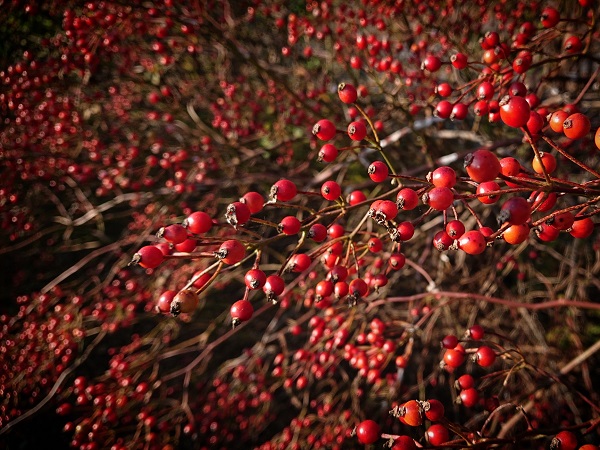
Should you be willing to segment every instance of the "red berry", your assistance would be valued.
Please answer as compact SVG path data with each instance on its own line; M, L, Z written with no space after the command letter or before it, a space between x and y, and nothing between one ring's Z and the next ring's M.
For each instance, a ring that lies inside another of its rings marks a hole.
M488 227L480 227L479 230L484 236L484 237L488 238L494 234L494 230L492 228Z
M400 241L407 241L411 239L414 235L415 229L414 225L408 221L403 221L398 225L396 229L397 233L397 239Z
M444 83L440 83L436 88L436 93L442 97L449 97L452 93L452 88L450 84L445 82Z
M521 171L521 166L519 162L515 158L511 157L505 157L500 160L500 166L501 168L500 173L505 176L517 176Z
M473 255L477 255L481 253L485 250L487 246L487 242L485 237L480 231L476 230L472 230L463 234L458 240L458 247L466 253Z
M512 225L521 225L528 221L531 215L531 210L529 202L525 198L519 197L512 197L504 203L498 216L498 222L501 224L507 222Z
M446 187L435 187L423 195L423 202L428 205L434 209L439 211L443 211L450 207L454 199L454 194L450 188Z
M519 81L514 81L508 88L508 92L510 96L518 96L525 97L527 90L526 85Z
M539 134L545 125L545 121L543 117L535 111L530 111L530 115L526 125L527 128L533 136Z
M349 284L344 281L339 281L335 283L334 290L334 294L336 298L340 299L345 297L349 292Z
M359 424L356 428L356 434L358 439L360 443L365 444L372 444L376 442L380 437L380 428L378 424L372 420L365 420Z
M479 397L479 392L474 388L467 388L469 389L464 389L459 393L459 397L461 402L465 407L470 408L474 407L478 403Z
M570 234L576 238L587 238L593 233L594 229L594 222L588 217L582 219L578 219L575 216L575 220L571 228Z
M182 252L189 253L191 252L195 249L197 245L197 241L194 239L186 239L185 241L179 244L175 245L175 250L178 252Z
M476 95L479 100L490 100L493 98L495 91L494 87L492 83L488 81L482 81L484 82L480 83L477 89Z
M161 294L157 302L157 308L159 312L167 313L170 311L170 307L173 299L178 292L171 290L167 290Z
M306 254L302 253L299 253L292 256L290 260L289 265L291 271L298 273L305 271L310 266L311 262L311 258Z
M539 174L543 174L544 172L543 170L545 167L546 173L551 174L557 168L557 163L556 159L552 154L544 152L540 152L540 156L541 162L535 155L532 162L532 167L535 172Z
M368 240L367 245L368 250L373 253L377 253L381 251L383 247L383 243L380 239L376 237L373 237Z
M251 318L254 312L252 304L247 300L239 300L233 304L230 309L230 314L232 318L232 325L236 325L241 322L245 322Z
M570 116L567 112L563 110L558 110L553 113L550 117L549 122L550 128L557 133L562 133L564 129L563 127L564 121Z
M403 423L410 426L420 426L423 422L423 409L420 403L415 400L410 400L400 406L399 410L399 414L398 419Z
M262 270L258 269L251 269L246 272L244 279L245 285L250 289L260 289L265 285L266 281L266 274Z
M335 160L339 153L338 149L332 144L327 143L322 146L318 154L318 161L331 162Z
M468 333L469 337L474 340L480 340L484 338L485 332L484 328L480 325L476 324L469 328Z
M512 65L513 69L516 73L521 74L525 73L530 67L533 59L531 52L527 50L521 50L516 56L514 60Z
M64 416L70 414L72 411L73 405L70 403L64 403L57 407L56 412L59 415Z
M275 298L283 293L285 286L285 282L280 276L276 275L271 275L267 277L267 278L263 287L263 290L267 296L270 300L274 300Z
M398 368L406 368L408 364L408 361L406 357L402 355L396 356L395 363Z
M442 166L435 169L431 174L430 178L428 177L433 185L437 187L443 187L452 188L456 183L456 172L450 167L446 166Z
M166 227L161 228L157 234L158 237L163 237L167 241L175 245L184 242L187 238L187 231L185 227L181 225L177 224L173 224Z
M577 447L577 439L574 433L570 431L560 431L552 440L550 446L550 450L575 450Z
M210 273L204 273L203 275L201 270L195 272L191 279L195 280L192 285L194 287L198 289L199 289L206 285L206 283L210 280L212 276Z
M500 40L499 35L497 32L493 31L488 31L482 39L481 37L480 43L483 49L488 49L493 48L499 45L500 44Z
M484 116L488 114L489 112L489 106L487 101L485 100L479 100L474 104L473 109L475 115L480 116Z
M478 195L477 199L481 202L485 204L494 204L500 199L500 194L496 193L500 190L500 186L494 181L488 181L479 184L476 190L477 195ZM495 194L486 195L490 192L496 192ZM480 195L482 194L487 194L485 195Z
M235 227L247 223L251 216L251 212L248 206L244 203L238 201L232 203L227 206L225 217L226 221L231 225Z
M446 365L452 368L456 368L460 366L464 362L465 358L465 352L463 347L459 344L453 349L447 349L444 354L443 360Z
M491 366L494 362L496 358L496 354L494 350L487 346L480 346L475 354L476 362L482 367L487 367Z
M581 113L576 113L569 116L564 120L563 125L563 132L568 138L573 140L583 138L590 132L591 126L590 120L587 117L587 116Z
M367 129L365 125L362 121L355 121L350 123L347 129L348 136L355 141L361 141L366 137L367 133Z
M474 386L474 379L472 375L468 374L465 374L461 376L456 380L456 385L458 388L463 390L471 388Z
M489 115L489 119L490 123L494 123L500 121L500 106L498 101L496 100L489 100L488 103Z
M362 202L366 200L367 198L365 194L361 191L359 190L355 190L350 193L347 197L347 202L352 206L353 206Z
M297 192L296 185L292 182L286 179L281 179L272 186L270 190L270 198L277 201L285 202L291 200L296 196Z
M431 445L436 446L441 446L449 440L449 432L447 428L443 425L439 424L432 424L427 430L425 434L427 440Z
M540 99L535 93L531 92L524 96L532 109L538 107L540 103ZM548 114L548 112L546 108L538 108L537 113L544 119L544 123L546 122L546 118Z
M543 223L534 231L539 239L544 242L551 242L557 239L560 232L560 230L545 223Z
M436 106L434 113L437 117L444 119L449 118L452 112L453 104L446 100L441 100Z
M191 214L187 217L183 223L183 226L187 228L191 233L196 234L200 234L207 233L212 227L212 219L206 212L198 211Z
M425 415L427 419L433 422L437 422L442 420L445 413L445 409L443 403L436 399L431 399L423 403L423 408Z
M320 301L321 300L333 294L334 290L334 283L329 280L321 280L315 287L315 291L316 299Z
M327 229L324 225L320 224L313 224L308 231L308 237L314 241L316 242L320 242L324 241L327 237Z
M335 239L344 235L345 231L344 227L337 223L335 223L328 227L327 234L330 239Z
M417 446L412 438L406 435L402 435L395 437L393 445L391 450L417 450Z
M353 85L346 83L340 83L338 86L338 94L340 99L343 103L350 104L356 102L358 94L356 89Z
M521 243L528 239L530 231L530 227L526 224L521 224L519 225L512 225L507 228L502 234L503 239L508 243L512 245L516 245Z
M337 182L333 181L325 181L321 187L321 194L326 200L333 201L337 199L341 196L341 187Z
M245 246L240 242L236 240L228 240L223 242L220 247L216 254L217 257L224 262L231 265L240 262L244 258L246 251Z
M443 230L436 233L433 239L433 244L435 248L439 251L447 251L454 242L454 239L444 230Z
M257 192L252 191L245 194L239 201L246 204L250 210L251 214L255 214L259 212L263 209L264 202L264 198L261 194Z
M399 270L403 267L404 267L406 259L404 254L400 253L395 253L390 256L390 257L388 261L389 267L393 270Z
M161 250L155 246L144 246L138 250L138 252L134 255L133 262L137 262L141 267L146 268L152 269L160 265L164 258L164 256Z
M451 120L464 120L466 117L468 113L468 105L463 103L458 102L453 105L450 117Z
M534 202L532 206L533 211L535 207L535 210L539 212L546 212L552 209L556 203L558 197L556 193L550 192L552 193L540 192L535 192L531 194L534 196Z
M500 102L500 116L503 122L510 127L519 128L526 125L530 116L530 107L528 102L522 97L517 96L513 97L505 96Z
M314 126L312 130L313 135L314 135L321 140L326 141L330 140L334 137L336 133L336 129L334 124L330 121L326 119L320 119Z
M565 212L559 213L547 222L548 223L555 228L561 231L567 230L571 228L574 222L575 218L573 214L569 211L563 211Z
M488 150L480 149L467 155L464 160L464 166L469 176L472 180L480 183L482 182L494 180L500 172L501 166L495 154Z
M406 210L412 210L417 206L419 202L419 198L417 194L413 189L409 188L403 188L398 192L397 196L397 200L396 202L399 209Z
M379 161L375 161L369 165L367 172L371 180L377 183L383 182L388 176L389 170L387 166L384 162Z
M545 28L549 28L553 27L557 25L560 19L560 15L558 11L554 7L548 6L542 10L540 19L542 24Z
M583 43L581 39L577 36L569 36L565 41L563 45L563 49L568 53L576 53L580 52L583 48Z
M353 55L350 58L350 66L354 69L359 69L361 68L363 64L361 59L359 56Z
M394 219L398 213L398 208L395 202L388 200L378 200L372 204L369 213L378 221L390 221Z
M450 58L452 65L457 69L461 70L467 67L468 61L467 57L465 54L461 53L455 53L457 54L453 54Z
M439 58L435 56L431 55L428 55L423 61L421 67L422 71L424 69L429 71L430 72L436 72L441 66L441 62Z
M453 349L457 346L459 342L457 337L454 335L447 335L442 339L441 344L442 342L442 347L446 349Z
M349 284L349 293L357 297L365 297L368 293L368 286L366 282L361 278L357 278L352 280Z
M300 221L297 217L293 216L286 216L279 222L278 227L278 231L286 235L293 235L297 234L300 230L302 225Z

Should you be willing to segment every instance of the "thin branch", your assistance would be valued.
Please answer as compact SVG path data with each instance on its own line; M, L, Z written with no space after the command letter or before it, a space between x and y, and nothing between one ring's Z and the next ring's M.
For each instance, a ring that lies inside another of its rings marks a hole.
M501 298L472 293L460 292L441 291L434 293L422 293L408 296L392 297L375 301L369 304L367 311L379 306L392 303L407 303L420 300L427 298L434 298L438 300L446 299L455 301L460 300L482 301L490 303L502 305L510 309L524 308L528 310L542 310L555 308L574 307L583 309L600 310L600 303L585 301L562 299L554 300L541 303L526 303L515 300Z

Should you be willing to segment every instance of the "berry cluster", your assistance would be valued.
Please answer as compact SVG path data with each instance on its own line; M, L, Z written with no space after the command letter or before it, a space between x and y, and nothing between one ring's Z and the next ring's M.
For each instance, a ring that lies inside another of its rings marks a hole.
M39 5L17 0L9 5L15 37L39 28L40 36L6 39L10 58L0 55L0 133L2 250L15 261L6 274L6 310L0 316L0 435L12 444L25 437L20 424L51 403L72 448L152 449L193 448L348 448L387 443L393 450L437 447L591 449L598 443L597 331L595 326L599 242L595 232L600 194L595 158L600 147L597 3L589 0L566 3L400 1L230 2L64 2L60 5Z

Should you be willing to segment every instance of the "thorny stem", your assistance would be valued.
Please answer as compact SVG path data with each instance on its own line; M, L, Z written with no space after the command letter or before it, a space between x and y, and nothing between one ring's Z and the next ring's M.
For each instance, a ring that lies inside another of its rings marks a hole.
M596 204L600 201L600 195L586 202L568 207L555 211L548 215L538 220L532 224L533 227L540 225L540 224L549 220L562 213L584 208L588 206Z
M554 142L549 138L545 136L542 136L542 139L547 142L550 146L560 153L563 156L584 170L593 175L600 180L600 173L591 168L581 161L571 155Z
M220 272L222 267L224 263L221 261L217 261L205 269L201 271L198 275L194 276L184 287L182 290L188 289L199 279L205 274L211 271L216 268L215 272L207 282L203 286L203 287L197 290L195 294L199 294L211 284Z
M526 127L522 127L522 131L526 134L530 145L534 152L536 158L538 162L542 169L544 177L548 186L552 186L552 182L546 169L543 163L542 156L538 148L532 135Z
M464 292L440 291L435 293L423 293L407 296L389 297L384 300L378 300L370 303L367 310L370 310L384 304L397 303L407 303L422 300L428 298L439 300L446 299L453 301L462 300L482 301L494 304L499 304L511 309L523 308L528 310L533 311L557 308L573 307L592 310L600 310L600 304L595 302L564 299L552 300L541 303L527 303L514 300L488 296L480 294Z

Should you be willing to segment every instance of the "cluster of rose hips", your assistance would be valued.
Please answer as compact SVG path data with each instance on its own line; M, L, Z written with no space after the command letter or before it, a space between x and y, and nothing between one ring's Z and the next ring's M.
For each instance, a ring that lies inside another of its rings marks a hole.
M372 444L386 438L389 447L398 450L410 450L423 447L419 441L425 441L427 447L451 447L466 442L477 445L478 441L485 439L487 445L492 445L494 438L484 436L483 431L489 419L485 423L481 431L469 431L465 426L457 427L445 415L446 409L443 403L436 399L418 400L413 399L397 405L388 413L408 427L420 427L427 422L428 426L420 439L414 439L412 435L383 433L380 424L376 421L368 419L357 424L352 432L361 444ZM473 408L480 404L488 411L490 418L508 406L514 409L514 405L508 404L501 405L496 395L481 401L479 391L475 387L475 377L468 372L455 379L454 386L458 394L454 403L461 404L467 408ZM466 360L466 352L455 335L447 335L441 342L444 353L442 364L451 374ZM594 445L586 444L579 447L577 435L573 432L565 430L553 436L549 443L551 449L581 449L590 450L599 448ZM481 367L490 368L496 360L496 352L487 345L479 345L470 358ZM474 343L484 338L484 329L478 325L474 325L466 332L466 337ZM526 433L521 435L521 439L535 439L534 431L529 420L525 415L529 427ZM451 439L453 434L459 435L456 439ZM501 438L495 444L503 443Z
M228 204L224 217L228 225L242 231L257 223L277 234L270 239L280 239L302 233L302 241L306 238L321 244L309 253L297 252L292 254L278 272L267 275L260 267L260 261L257 257L254 266L244 274L246 289L245 298L233 304L231 308L232 322L236 323L248 320L252 314L252 306L246 298L252 290L262 290L270 301L275 302L285 289L283 272L304 273L311 265L315 255L321 255L323 264L332 271L326 279L316 284L315 289L316 301L326 303L334 294L336 298L347 298L349 303L354 303L368 294L369 286L363 278L345 279L356 270L339 264L345 247L344 243L348 238L344 239L345 229L337 223L327 227L311 218L302 221L293 215L284 216L276 223L252 217L272 205L282 207L297 196L297 188L293 182L282 178L270 188L269 202L265 202L264 197L256 191L247 192L239 201ZM170 312L174 315L193 312L199 304L198 295L209 281L213 280L224 265L237 266L247 257L248 249L258 252L264 247L263 239L269 239L268 234L260 239L202 239L213 228L213 219L204 211L196 211L187 216L181 224L172 224L160 229L157 236L166 242L140 248L131 261L147 269L155 269L166 259L172 256L195 258L214 258L217 263L214 276L207 270L194 274L187 287L179 292L167 291L158 300L157 308L163 312ZM326 200L336 200L342 195L336 182L326 182L321 193ZM382 242L377 238L372 238L365 244L365 250L378 254L382 249ZM404 264L403 255L392 257L394 271L400 269ZM375 277L370 281L374 287L386 285L386 276L380 281ZM216 248L213 252L195 252L196 248L204 245ZM337 197L330 197L331 191L336 188Z
M405 179L418 183L414 188L402 187L389 192L396 195L395 201L383 197L370 205L367 215L385 229L392 246L411 239L417 225L432 213L443 212L445 227L434 236L433 245L440 251L456 248L473 255L481 254L497 237L511 244L519 244L526 240L533 228L542 242L555 239L561 231L569 230L574 237L589 237L594 227L589 215L576 216L577 211L582 215L593 203L588 202L554 211L532 220L532 212L550 212L564 186L552 187L561 181L550 177L558 165L553 154L539 152L536 141L545 126L541 113L533 111L525 97L526 89L523 84L513 83L508 90L508 96L498 103L498 117L489 116L491 122L500 120L511 128L522 128L526 139L533 150L532 171L528 171L513 157L498 158L492 151L483 148L465 155L464 168L468 177L461 177L451 166L440 166L431 171L424 180L398 174L384 155L384 161L373 161L366 171L373 182L382 183L391 178L401 182ZM369 285L377 289L387 284L387 276L373 276L370 284L360 277L347 284L338 286L338 275L330 275L315 286L315 302L327 301L333 293L338 299L348 295L351 307L369 292ZM351 121L347 128L347 135L352 141L364 144L342 148L346 152L360 153L362 148L369 147L382 152L377 129L368 114L355 104L363 119ZM261 288L267 281L267 275L256 266L246 273L246 296L231 307L232 322L248 320L254 311L247 299L248 290ZM497 214L498 229L484 226L478 215L468 204L468 200L476 199L483 204L495 204L503 194L531 193L529 201L517 195L505 200ZM198 303L197 293L185 290L161 298L160 309L175 314L194 311ZM581 113L568 114L564 112L559 130L570 140L585 138L591 129L589 119ZM262 205L252 212L242 202L229 205L225 215L227 222L237 228L247 223L253 214L262 210ZM240 263L246 254L237 240L224 241L228 248L219 248L212 256L229 264ZM461 344L447 344L443 362L449 367L458 368L465 360L465 352ZM312 132L320 141L331 141L338 133L336 126L330 120L322 119L314 125ZM169 225L161 235L175 246L190 238L184 225ZM286 216L276 226L280 235L296 235L304 225L296 216ZM149 245L138 252L140 264L155 268L165 256ZM475 406L479 395L466 377L460 385L459 397L465 406ZM494 84L486 80L477 89L479 101L475 111L479 116L482 111L491 109L481 101L493 99ZM317 223L311 225L307 235L318 242L327 237L335 239L344 235ZM306 253L294 253L288 259L290 271L301 273L310 267L312 260ZM343 189L337 181L326 181L321 188L321 196L328 201L339 201ZM358 90L350 82L338 85L339 98L344 103L354 105L358 98ZM475 352L475 359L482 368L492 365L497 355L489 346L482 346ZM318 159L328 163L336 161L342 152L334 145L327 143L319 150ZM455 201L459 201L476 220L479 229L467 230L457 211ZM417 219L395 222L398 212L414 210L420 203L430 208ZM345 246L341 243L341 251L330 250L321 262L334 272ZM444 111L446 103L438 103L436 111L438 117L464 119L467 112L466 106L459 112ZM385 234L368 238L365 249L379 254L383 247L382 238ZM293 184L285 186L294 193L277 199L280 187L275 184L271 191L271 200L289 201L295 197L297 190ZM424 69L434 73L440 68L440 61L428 56L422 65ZM399 252L390 256L390 267L401 268L404 264L404 256ZM354 193L347 200L350 208L366 201L364 194ZM550 138L545 141L562 156L567 152ZM367 377L373 382L379 379L377 364L371 368ZM301 375L294 381L297 389L306 388L307 378ZM350 361L355 367L367 371L355 354ZM320 339L320 328L316 327L309 342L314 343ZM491 46L496 35L487 35L481 46ZM581 193L590 197L594 196L594 191L581 186ZM445 212L451 208L456 219L447 221ZM585 164L571 157L573 162L590 172ZM549 126L558 132L558 117ZM461 69L459 62L459 57L453 59L454 67ZM515 73L527 72L518 63ZM464 190L457 190L458 183L466 183ZM227 261L230 250L237 256ZM251 249L260 248L260 244L251 243ZM290 388L292 378L285 381ZM323 253L318 247L314 254ZM357 228L349 234L356 235Z

